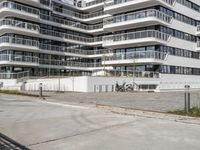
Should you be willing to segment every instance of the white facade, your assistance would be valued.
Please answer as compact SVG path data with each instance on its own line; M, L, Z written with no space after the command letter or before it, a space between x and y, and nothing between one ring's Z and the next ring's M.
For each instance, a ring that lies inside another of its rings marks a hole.
M191 86L191 88L200 88L200 50L200 2L197 0L127 0L89 0L85 1L81 0L6 0L0 2L0 82L4 84L4 88L14 87L20 90L26 80L26 90L36 90L40 81L50 89L56 86L55 81L45 78L62 76L62 90L69 91L94 92L99 85L115 85L115 83L125 81L130 84L136 84L141 90L145 90L150 86L154 87L154 91L171 90L182 90L186 84ZM75 87L77 81L77 86L82 82L83 88ZM72 80L75 85L72 86Z

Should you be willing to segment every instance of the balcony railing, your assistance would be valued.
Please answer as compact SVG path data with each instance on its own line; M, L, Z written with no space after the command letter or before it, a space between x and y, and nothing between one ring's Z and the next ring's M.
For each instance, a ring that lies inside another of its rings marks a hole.
M134 0L106 0L105 3L105 7L107 7L120 4L132 1L136 1ZM174 4L176 0L160 0L162 1L169 5L173 6L173 4Z
M39 46L39 42L35 40L31 40L22 38L19 38L7 36L4 36L0 37L0 44L4 43L15 44L25 46L38 47Z
M41 19L53 22L60 24L66 25L72 27L78 28L86 30L92 30L99 29L103 28L103 24L102 23L94 25L88 25L80 23L78 23L74 21L70 21L68 20L55 17L43 14L40 14L40 17Z
M37 9L23 5L12 2L6 1L4 1L0 3L0 9L3 8L7 8L23 12L29 13L30 14L39 15L40 11Z
M80 62L69 60L64 60L48 59L42 59L37 57L31 56L20 55L6 54L0 54L0 62L2 61L17 62L27 64L27 63L31 63L39 65L39 64L42 65L49 65L62 66L79 67L86 67L84 68L91 67L100 67L101 65L101 63L100 62L94 63L90 63Z
M29 75L29 71L24 71L24 72L10 73L4 73L0 72L0 79L15 79L28 78L30 74Z
M88 2L86 3L86 7L87 7L101 3L102 3L106 0L93 0L95 1Z
M136 51L132 52L120 53L121 54L115 53L114 55L105 57L104 61L105 59L105 61L120 60L128 60L143 59L154 59L165 60L165 59L167 55L168 54L156 51Z
M92 67L101 67L101 63L91 63L79 62L75 61L63 60L57 60L53 59L55 60L45 59L40 59L39 63L43 65L47 65L62 66L77 67L81 67L79 68L83 67L85 68Z
M39 58L38 57L30 56L19 55L5 54L0 54L0 61L4 61L15 62L19 62L30 63L39 64Z
M145 38L154 38L165 41L168 41L170 37L170 35L156 30L144 30L146 31L142 31L127 33L119 34L108 36L104 36L103 38L103 42L107 43L111 42L115 42L122 41L131 40Z
M97 37L91 38L83 37L75 35L70 34L66 34L62 32L57 32L52 30L40 29L40 33L42 34L51 36L55 37L62 38L70 40L82 42L87 43L91 43L98 42L102 41L102 37Z
M88 14L79 13L77 12L71 11L68 9L62 8L55 6L53 6L53 10L60 13L65 14L69 16L71 16L81 19L88 19L104 15L104 11L101 11Z
M153 9L149 9L149 10L140 11L132 13L127 13L129 14L122 15L111 17L105 18L104 21L104 25L108 25L109 24L123 22L133 20L144 18L151 17L155 17L159 19L168 23L170 23L172 19L172 17L165 14L157 10Z
M0 26L6 25L15 27L19 28L26 29L33 31L35 31L39 32L40 27L38 26L40 25L37 25L30 23L20 21L11 19L3 19L1 20L0 21Z
M92 50L85 50L72 48L68 48L63 46L58 46L46 44L40 44L40 49L44 50L48 50L58 52L62 52L75 54L84 55L92 55L105 54L109 53L109 50L108 49Z
M69 48L64 46L60 46L45 44L41 44L37 41L36 40L32 40L21 38L7 36L4 36L0 37L0 44L4 43L11 44L15 44L19 45L32 47L37 48L43 50L47 50L59 52L63 52L77 54L90 55L105 54L109 52L109 50L108 49L94 50L84 50L72 48Z
M98 73L98 71L103 71L106 73L102 75L104 76L113 77L127 77L142 78L154 78L156 79L160 78L160 74L159 72L147 71L143 71L127 70L94 70L93 76L99 76ZM100 76L102 76L101 74Z

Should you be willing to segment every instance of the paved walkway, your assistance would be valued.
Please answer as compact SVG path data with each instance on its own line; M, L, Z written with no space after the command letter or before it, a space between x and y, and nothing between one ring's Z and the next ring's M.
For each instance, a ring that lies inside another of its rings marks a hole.
M142 110L146 110L164 112L172 111L176 109L183 109L184 107L184 93L182 92L171 92L167 93L75 93L77 94L71 93L45 93L51 97L46 97L47 101L63 103L81 104L84 105L84 104L97 105L95 104L114 106L121 107L138 109ZM200 108L200 91L195 91L197 92L191 92L191 105L194 106L199 106Z
M179 150L177 149L186 150L200 150L200 144L199 140L200 134L200 125L177 122L172 120L144 117L115 114L110 112L97 109L94 105L79 104L73 105L72 103L62 102L61 100L56 102L42 101L37 98L5 95L0 94L0 132L8 137L29 148L35 150L123 150L131 150L135 149L144 150ZM82 97L83 101L88 97Z

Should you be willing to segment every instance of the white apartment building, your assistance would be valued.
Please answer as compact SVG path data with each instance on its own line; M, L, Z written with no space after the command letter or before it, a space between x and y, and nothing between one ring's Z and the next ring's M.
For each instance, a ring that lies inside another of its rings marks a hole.
M158 91L178 89L183 89L185 85L189 85L193 88L200 88L200 18L200 0L93 0L88 1L74 0L0 0L0 81L10 80L20 78L26 76L37 78L48 76L91 76L96 77L96 84L114 84L119 80L129 82L136 85L141 89L154 89ZM93 83L92 89L95 84Z

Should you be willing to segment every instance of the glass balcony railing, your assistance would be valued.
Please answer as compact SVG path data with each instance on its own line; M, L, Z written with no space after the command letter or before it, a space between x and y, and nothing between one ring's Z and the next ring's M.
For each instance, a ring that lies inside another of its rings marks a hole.
M35 66L35 64L42 65L49 65L62 66L79 67L100 67L101 65L101 63L100 62L96 63L90 63L80 62L69 60L64 60L48 59L42 59L37 57L31 56L20 55L6 54L0 54L0 61L18 62L21 63L33 63Z
M171 36L171 35L155 30L146 30L144 31L140 31L128 33L118 34L114 35L106 36L103 37L103 42L110 44L108 43L110 42L116 42L121 41L132 40L146 38L154 38L165 41L168 41Z
M4 1L0 3L0 9L5 8L7 8L23 12L35 15L38 15L39 16L40 11L37 9L23 5L8 1Z
M154 79L160 78L160 74L159 72L147 71L143 71L127 70L96 70L99 71L103 71L106 73L102 76L114 77L127 77L142 78L156 78ZM96 76L100 76L97 74L95 75L95 72L94 75ZM99 75L101 76L103 75Z
M105 54L109 53L109 51L108 49L92 50L83 50L74 48L70 48L62 46L51 45L47 44L42 44L35 40L32 40L21 38L7 36L4 36L0 37L0 44L4 43L20 45L24 46L28 46L36 48L43 50L48 50L58 52L63 52L75 54L90 55Z
M87 43L91 43L100 42L102 41L102 37L98 37L90 38L78 36L77 35L67 34L61 32L57 32L52 30L40 29L40 33L42 34L51 36L65 39L76 41Z
M101 11L88 14L79 13L74 11L70 11L69 9L62 8L55 6L53 6L53 10L60 13L65 14L68 16L72 16L80 19L88 19L100 16L103 16L104 15L104 11Z
M93 0L95 1L91 1L86 3L86 7L92 6L100 3L104 3L106 1L104 0Z
M19 62L30 63L39 64L39 58L38 57L30 56L19 55L5 54L0 54L0 61L4 61L15 62Z
M73 21L70 21L68 20L55 17L43 14L40 14L40 18L44 20L50 21L56 23L66 25L72 27L78 28L86 30L92 30L99 29L103 28L103 24L102 23L94 25L87 25Z
M28 78L29 76L29 71L24 71L24 72L10 73L4 73L0 72L0 79L15 79L26 78L24 77Z
M0 26L2 26L6 25L15 27L29 30L34 31L40 32L39 31L40 28L39 25L37 25L30 23L20 21L11 19L3 19L1 20L0 21Z
M104 57L106 58L104 59L105 61L120 60L127 60L142 59L152 59L165 60L165 59L167 55L168 54L156 51L134 51L134 52L118 53L120 54L116 53L111 56Z
M7 36L4 36L0 37L0 44L5 43L14 44L24 46L38 47L39 46L39 42L35 40L31 40L22 38L19 38Z
M57 52L62 52L74 54L83 55L94 55L105 54L109 53L109 50L107 49L89 50L85 50L73 48L69 48L62 46L58 46L46 44L40 44L40 49L45 50L49 50Z
M105 3L105 5L103 6L107 7L120 4L132 1L136 1L134 0L106 0ZM167 4L172 6L174 4L176 0L159 0L165 2ZM153 0L151 1L156 1L154 0Z
M165 14L157 10L153 9L149 9L147 10L141 11L130 13L123 15L116 16L112 17L105 18L103 22L104 22L104 26L105 25L116 23L129 21L138 19L150 17L154 17L159 19L168 23L170 23L172 19L172 17Z

